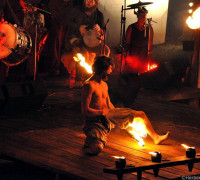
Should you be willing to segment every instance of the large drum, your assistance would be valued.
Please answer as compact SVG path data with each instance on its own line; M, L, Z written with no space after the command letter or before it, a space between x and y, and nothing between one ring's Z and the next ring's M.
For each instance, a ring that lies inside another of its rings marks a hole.
M16 26L17 25L12 25L6 22L2 23L0 23L0 61L1 61L7 65L10 66L15 66L21 63L26 60L29 55L31 51L32 46L32 42L30 37L23 29Z

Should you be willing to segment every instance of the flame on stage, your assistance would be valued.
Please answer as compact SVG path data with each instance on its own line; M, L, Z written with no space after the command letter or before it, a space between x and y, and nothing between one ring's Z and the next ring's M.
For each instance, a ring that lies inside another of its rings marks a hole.
M146 138L147 136L147 132L145 124L143 123L143 119L141 118L134 118L134 119L133 123L129 124L129 127L131 127L131 131L130 129L129 132L134 138L138 144L142 147L145 145L143 138Z
M155 152L149 152L150 155L156 156L158 154Z
M180 144L186 149L190 148L194 148L196 147L191 147L184 144Z
M183 147L187 149L188 148L190 147L184 144L181 144Z
M192 15L187 18L186 22L189 28L194 29L200 29L200 7L194 11Z
M125 157L123 156L111 156L114 157L116 159L125 159Z
M92 68L87 62L86 64L85 58L82 54L78 53L77 52L76 56L73 57L76 62L79 62L80 65L85 68L88 73L91 74L93 73Z

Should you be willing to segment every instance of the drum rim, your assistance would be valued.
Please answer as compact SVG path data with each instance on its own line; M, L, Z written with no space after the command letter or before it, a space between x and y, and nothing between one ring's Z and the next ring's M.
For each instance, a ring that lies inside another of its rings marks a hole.
M7 56L1 59L0 60L1 61L8 66L16 66L25 61L30 55L32 47L32 41L31 37L24 29L19 27L15 27L15 25L12 25L12 24L8 22L5 22L1 23L0 21L0 25L3 24L5 24L11 27L14 32L15 39L14 44L14 48L11 49L16 49L17 45L18 45L17 43L17 39L20 33L19 31L20 29L23 34L24 35L26 36L29 44L29 49L27 46L27 55L26 55L20 59L19 60L18 62L12 63L6 61L8 57L9 58L12 54L12 52L13 51L9 50L10 52Z

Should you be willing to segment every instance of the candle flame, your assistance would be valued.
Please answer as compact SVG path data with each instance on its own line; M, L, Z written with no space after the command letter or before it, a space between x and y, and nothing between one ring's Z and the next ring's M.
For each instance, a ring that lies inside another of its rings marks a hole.
M191 147L184 144L180 144L185 148L187 149L190 148L195 149L195 147Z
M187 148L191 148L190 147L184 144L181 144L183 147L187 149Z
M200 6L199 8L195 10L192 14L192 15L187 18L186 22L189 28L194 29L200 29L200 17L199 19L200 13Z
M129 128L130 127L133 129L129 130L129 132L134 138L138 144L142 147L145 145L143 138L143 137L146 138L147 136L147 132L146 127L144 123L142 123L143 119L141 118L134 118L134 119L133 123L129 124Z
M118 156L111 156L114 157L116 159L125 159L125 157L121 156L122 157Z
M156 155L158 154L155 152L149 152L149 154L157 156Z
M76 62L79 62L80 65L85 68L88 73L92 74L93 73L92 68L89 64L85 62L85 58L82 54L78 53L77 52L76 56L73 57Z

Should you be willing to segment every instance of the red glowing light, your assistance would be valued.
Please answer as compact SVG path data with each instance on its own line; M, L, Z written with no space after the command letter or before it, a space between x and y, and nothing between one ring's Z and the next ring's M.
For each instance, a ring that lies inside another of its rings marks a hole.
M148 63L148 66L147 71L149 71L157 68L158 66L158 65L154 63L155 64L152 64Z
M45 45L47 37L48 37L48 34L46 34L44 38L39 42L39 46L37 54L38 60L40 55L40 54L42 50L42 47Z
M135 73L136 72L140 74L156 69L158 66L157 64L152 62L148 62L148 60L140 59L136 56L127 56L125 59L124 68L124 72L128 72L133 73L133 72Z

